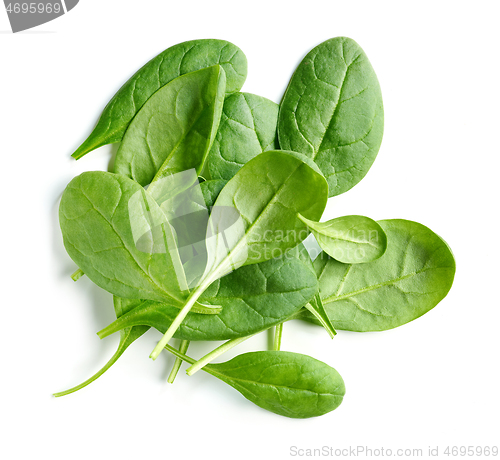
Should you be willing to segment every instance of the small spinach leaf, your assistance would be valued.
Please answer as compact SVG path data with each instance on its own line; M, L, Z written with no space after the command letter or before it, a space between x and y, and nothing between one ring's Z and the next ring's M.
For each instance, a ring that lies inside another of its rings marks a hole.
M190 341L211 340L225 340L247 336L269 328L286 320L314 297L318 287L316 275L302 261L288 254L262 263L240 268L213 283L201 297L199 302L222 306L222 312L216 315L206 315L190 312L181 324L174 337ZM152 326L164 334L180 310L168 305L145 300L124 300L129 306L128 313L98 333L103 338L124 328L137 325Z
M452 285L455 272L455 260L447 244L437 235L423 225L410 221L394 219L378 222L387 234L388 246L384 255L372 263L351 265L341 263L322 253L314 262L320 284L321 297L328 315L337 329L362 332L386 330L400 326L421 316L433 308L446 296ZM308 314L308 320L316 321Z
M251 159L264 151L273 150L278 148L276 131L279 105L263 97L248 93L236 93L225 99L219 129L208 157L208 165L211 178L228 180L232 178L241 167Z
M157 179L194 168L199 175L218 128L224 99L225 75L221 66L216 65L181 76L158 90L142 107L129 125L117 154L115 164L115 172L127 176L144 186Z
M96 126L90 135L78 149L71 155L76 159L101 146L111 143L120 142L130 122L148 99L159 89L179 76L218 64L222 66L227 78L226 93L230 94L240 90L246 78L247 70L247 63L245 55L238 47L224 40L206 39L183 42L167 49L150 61L125 83L106 106Z
M309 418L323 415L337 408L342 402L345 392L345 385L343 379L337 371L323 362L302 354L279 351L260 351L241 354L224 363L206 365L202 369L236 389L247 399L264 409L280 415L292 418ZM167 345L166 349L176 356L192 364L196 362Z
M337 218L323 223L311 221L300 215L301 220L307 225L315 237L320 247L329 255L340 262L353 264L370 262L382 256L386 249L387 245L387 238L384 232L378 223L367 217L354 215Z
M281 103L278 125L278 137L281 148L303 153L314 159L327 179L330 196L340 195L358 183L366 174L374 161L381 144L383 132L383 109L381 92L376 75L364 52L355 41L344 37L338 37L323 42L308 53L296 70L289 84Z

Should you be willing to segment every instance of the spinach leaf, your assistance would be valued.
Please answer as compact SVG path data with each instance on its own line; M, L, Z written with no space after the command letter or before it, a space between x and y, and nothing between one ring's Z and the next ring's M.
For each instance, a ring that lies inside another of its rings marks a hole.
M301 210L307 214L306 218L315 219L311 216L321 216L325 208L328 192L326 181L315 164L305 156L294 152L280 151L267 151L247 162L226 185L219 194L210 218L209 226L213 228L221 228L221 220L226 216L218 214L216 209L234 208L242 218L242 228L232 227L227 249L221 242L225 234L218 231L212 239L208 233L209 251L213 249L211 271L217 270L223 273L226 269L230 269L233 261L244 255L241 259L245 265L261 262L280 255L290 248L297 246L308 235L307 226L297 217ZM296 192L299 188L303 191L299 196ZM225 249L217 252L221 248Z
M241 167L251 159L264 151L273 150L278 148L276 132L279 105L263 97L248 93L235 93L225 100L219 128L212 147L209 154L208 165L211 178L228 180L232 178Z
M287 253L287 255L258 264L242 267L216 281L208 288L200 299L202 303L222 306L222 311L216 315L207 315L190 312L181 324L174 337L190 341L211 340L223 340L244 337L269 328L286 320L314 297L318 287L316 275L300 260ZM103 338L124 328L139 325L151 326L164 333L174 320L179 311L174 307L145 300L122 299L129 307L127 313L98 333L99 337Z
M106 372L122 355L129 346L150 328L146 326L133 326L135 327L130 327L120 330L120 341L116 352L111 358L103 367L103 368L87 380L79 385L65 391L53 394L57 397L68 395L85 387L94 381ZM115 312L117 318L128 312L133 306L127 302L120 298L115 296L113 299Z
M307 54L296 70L289 84L281 103L278 124L278 137L281 148L301 152L312 158L318 165L328 181L330 196L340 195L358 183L366 174L374 161L381 144L383 132L383 109L381 92L376 75L364 52L355 41L344 37L338 37L323 42Z
M127 176L144 186L156 179L194 168L199 175L217 130L224 100L225 82L225 75L221 66L215 65L177 78L160 89L146 102L129 125L117 154L115 162L115 172Z
M345 392L345 385L343 379L337 371L323 362L302 354L279 351L260 351L241 354L224 363L206 365L202 369L236 389L246 398L258 406L276 414L292 418L309 418L323 415L337 408L342 402ZM167 345L166 349L176 356L194 365L195 361Z
M382 256L386 249L387 245L387 238L384 232L378 223L371 219L366 217L353 215L338 218L322 223L311 221L301 216L299 216L303 222L307 225L315 237L319 245L328 255L337 260L344 263L363 263L370 262Z
M165 302L178 307L183 305L187 296L187 284L181 263L175 248L175 239L170 226L156 203L139 184L123 176L106 172L97 171L84 173L72 180L63 193L59 210L60 223L65 247L69 255L88 277L98 286L119 297L148 299ZM153 228L162 231L162 240L168 242L168 248L152 247L153 242L148 238ZM210 309L197 304L196 309L201 312L216 313Z
M378 222L387 234L388 246L384 255L372 263L351 265L341 263L322 253L314 262L320 284L321 297L328 315L337 329L362 332L386 330L400 326L421 316L433 308L446 296L452 285L455 272L455 260L447 244L437 235L423 225L410 221L394 219ZM305 314L308 320L315 321L310 314Z
M230 94L240 90L246 78L247 70L247 63L245 55L238 47L224 40L207 39L189 41L178 44L164 51L150 61L125 83L106 106L96 126L90 135L78 149L71 155L76 159L101 146L111 143L120 142L130 122L148 99L159 89L179 76L218 64L223 67L227 78L226 93Z
M207 250L208 260L205 272L198 287L192 292L188 300L150 356L155 359L173 335L193 305L212 282L240 266L258 263L282 255L287 249L295 246L303 240L308 234L305 224L297 217L299 213L313 220L319 220L326 205L328 190L326 181L315 164L305 156L292 152L271 151L262 153L245 164L221 191L210 215L208 232ZM231 218L235 212L239 216L234 223ZM295 194L297 189L304 190L300 195Z

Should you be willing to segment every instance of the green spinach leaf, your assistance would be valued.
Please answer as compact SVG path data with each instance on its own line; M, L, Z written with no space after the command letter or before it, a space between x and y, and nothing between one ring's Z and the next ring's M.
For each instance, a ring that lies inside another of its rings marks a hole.
M225 84L225 75L221 66L216 65L181 76L161 88L146 102L129 125L117 154L115 164L115 172L127 176L144 186L163 177L194 168L198 175L201 171L218 128L224 100Z
M173 306L183 306L187 297L187 283L180 259L176 251L175 238L171 228L157 204L140 185L127 177L111 173L97 171L84 173L72 180L63 193L59 210L60 223L65 247L69 255L88 277L98 286L119 297L148 299L165 302ZM162 238L149 239L152 229L162 232ZM197 311L208 313L217 312L197 304ZM164 247L156 247L152 245L158 240L166 242Z
M248 93L235 93L225 100L219 128L209 155L208 164L211 178L228 180L232 178L241 167L251 159L264 151L273 150L278 148L276 131L279 105L263 97Z
M343 379L335 369L320 361L308 356L295 353L279 351L261 351L245 353L237 356L229 361L223 363L206 365L202 369L236 389L246 398L258 406L264 409L280 415L292 418L309 418L323 415L337 408L342 402L345 392L345 385ZM193 359L189 358L167 345L166 349L176 356L192 364L196 363Z
M320 284L321 296L326 312L337 329L362 332L386 330L400 326L421 316L433 308L446 296L452 285L455 272L455 261L452 253L447 244L437 235L423 225L410 221L394 219L378 222L387 234L388 246L384 255L375 261L367 264L343 264L322 253L314 262ZM305 314L308 319L316 322L310 314Z
M151 60L126 82L106 106L96 126L90 135L85 141L72 155L76 159L101 146L111 143L120 142L130 122L148 99L159 89L179 76L218 64L223 67L227 78L226 93L230 94L240 90L246 78L247 70L247 63L245 55L238 47L224 40L206 39L183 42L167 49Z
M222 273L241 261L245 265L262 262L281 255L287 250L296 246L308 235L307 227L298 217L302 210L307 214L306 218L314 219L310 216L321 216L326 205L328 189L325 179L315 164L305 156L294 152L280 151L267 151L247 162L226 185L219 194L210 218L209 225L213 228L221 228L221 221L225 216L216 213L217 209L234 208L241 217L243 226L232 226L227 248L221 243L224 233L220 232L214 233L215 237L211 238L209 232L209 254L212 248L212 266L207 267L209 271L217 270ZM295 192L300 188L303 192L299 195Z
M300 215L301 220L307 225L315 237L320 247L329 255L340 262L353 264L370 262L382 256L386 249L387 245L387 238L384 232L378 223L367 217L354 215L337 218L323 223L311 221Z
M338 37L323 42L307 54L296 70L289 84L281 103L278 125L278 137L281 148L303 153L314 159L327 179L330 196L340 195L358 183L366 174L374 161L381 144L383 132L383 109L381 92L376 75L364 52L355 41L344 37Z

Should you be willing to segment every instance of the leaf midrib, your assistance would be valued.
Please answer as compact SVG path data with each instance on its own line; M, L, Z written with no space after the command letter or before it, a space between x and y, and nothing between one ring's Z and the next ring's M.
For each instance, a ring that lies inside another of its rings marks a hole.
M321 150L323 143L324 139L332 124L335 120L338 114L340 107L344 101L342 101L342 96L344 88L344 84L348 76L349 70L354 63L361 57L361 53L348 64L346 62L346 68L341 84L340 82L339 96L338 101L333 112L331 117L321 138L317 149L314 149L312 159L314 160ZM342 43L342 51L343 49L344 43Z
M217 90L215 96L211 102L200 111L200 112L190 125L186 131L175 145L157 170L157 171L151 182L152 183L156 181L164 171L163 167L168 163L177 151L180 146L185 140L191 132L196 124L205 112L213 105L215 111L215 102L217 98ZM145 141L149 151L152 152L147 139L149 130L147 131L145 137ZM217 87L219 83L217 79ZM152 163L156 166L156 165L155 162ZM151 122L152 116L150 120ZM220 71L219 74L220 77Z
M310 393L317 396L342 396L337 394L329 393L321 393L315 392L311 390L291 387L292 386L281 385L256 381L234 377L230 377L218 371L214 370L214 366L208 365L203 368L205 369L209 367L209 368L212 373L222 377L221 380L225 380L225 381L229 380L235 382L238 386L238 382L264 386L275 388L282 388L293 391ZM250 390L241 384L240 387L244 388L248 391Z
M407 275L397 278L373 285L345 294L338 296L330 296L321 300L325 303L331 303L351 297L355 296L362 293L367 292L381 288L415 276L429 270L434 270L438 268L449 268L447 267L431 267L413 272Z

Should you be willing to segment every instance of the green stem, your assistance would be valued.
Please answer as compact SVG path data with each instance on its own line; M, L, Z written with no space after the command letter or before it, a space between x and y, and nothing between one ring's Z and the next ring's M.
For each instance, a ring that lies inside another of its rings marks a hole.
M156 359L176 332L180 325L199 298L214 280L218 279L224 271L224 265L222 262L219 267L201 283L189 297L187 301L167 330L161 340L157 344L150 356L154 360Z
M196 362L194 359L180 352L174 348L166 344L165 349L168 351L178 358L188 363L193 364ZM221 374L209 366L210 367L206 367L202 368L202 370L215 377L221 379Z
M281 345L283 327L283 323L279 323L275 328L275 333L273 346L273 350L276 351L280 351Z
M150 356L155 361L165 346L173 336L182 322L185 318L193 306L204 291L205 290L200 287L194 291L169 327L162 338L157 344Z
M71 277L75 282L84 275L84 272L80 269L78 269L78 270L74 272L71 276Z
M192 358L189 357L182 353L178 350L174 348L169 345L166 345L165 348L168 351L178 358L190 364L193 364L197 361Z
M182 363L182 359L178 357L177 356L173 366L173 367L169 376L167 380L168 383L173 384ZM181 340L179 348L179 351L184 354L187 352L190 342L191 341L185 340Z
M325 317L324 317L309 303L305 305L305 307L308 311L314 315L314 316L321 324L328 333L332 339L334 338L337 333L327 315L325 311Z
M127 347L123 348L121 344L116 352L111 358L104 366L104 367L91 377L79 385L64 391L52 394L53 396L58 397L64 396L75 392L87 386L96 380L106 372L120 357L123 353Z
M191 376L208 364L216 358L239 344L257 334L253 334L248 336L232 339L226 342L220 346L213 350L190 366L186 372L189 376Z

